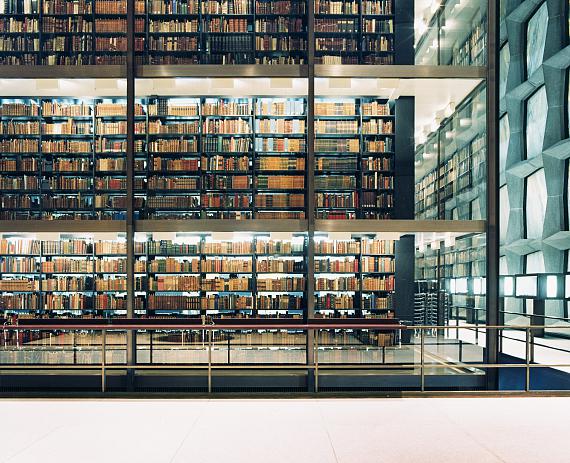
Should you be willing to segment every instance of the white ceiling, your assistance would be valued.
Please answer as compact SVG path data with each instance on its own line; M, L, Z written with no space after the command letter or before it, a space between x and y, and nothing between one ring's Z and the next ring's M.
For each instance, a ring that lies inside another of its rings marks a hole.
M434 124L444 116L444 110L451 105L458 104L480 83L480 79L403 79L349 78L318 78L314 86L317 96L354 96L359 95L374 96L395 99L401 96L416 96L416 142L423 142L422 132L434 130ZM300 78L168 78L164 79L138 79L136 87L137 96L155 95L218 96L246 96L251 95L266 96L301 96L307 94L307 80ZM0 92L3 97L18 96L66 96L79 98L96 97L126 96L126 80L108 79L32 79L27 80L13 79L0 79Z

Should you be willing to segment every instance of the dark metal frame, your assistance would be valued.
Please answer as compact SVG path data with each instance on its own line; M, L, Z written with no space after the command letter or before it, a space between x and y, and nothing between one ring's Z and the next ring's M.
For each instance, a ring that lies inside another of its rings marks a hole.
M487 199L487 234L486 238L487 254L486 283L487 325L499 325L499 273L500 239L499 219L500 215L499 186L499 48L500 38L499 15L500 9L499 0L488 0L487 7L487 104ZM499 359L498 354L499 335L498 330L491 330L486 337L486 362L490 364L497 364ZM498 377L496 369L489 369L487 373L487 389L498 389Z

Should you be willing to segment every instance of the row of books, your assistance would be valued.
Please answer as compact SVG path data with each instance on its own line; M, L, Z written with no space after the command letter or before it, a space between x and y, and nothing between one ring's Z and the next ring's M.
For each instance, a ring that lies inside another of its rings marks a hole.
M370 310L377 309L385 310L390 308L390 298L373 294L359 297L361 298L356 297L352 294L329 294L318 295L315 300L315 310L319 311L340 310L356 310L361 309Z
M317 277L315 279L315 291L347 291L351 292L360 291L376 291L389 292L394 290L395 284L395 280L393 274L385 277L366 277L362 278L362 283L359 278L353 276L329 278Z
M362 0L362 2L355 0L315 0L315 13L321 15L331 14L334 15L357 15L361 13L365 15L392 15L393 1L391 0ZM362 6L362 10L360 10L360 5Z

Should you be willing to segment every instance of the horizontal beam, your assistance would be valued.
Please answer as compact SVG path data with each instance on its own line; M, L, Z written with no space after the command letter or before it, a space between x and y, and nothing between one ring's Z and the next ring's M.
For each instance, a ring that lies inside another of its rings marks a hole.
M60 66L56 65L52 66L46 65L22 66L12 66L2 65L0 68L0 78L13 79L37 79L41 78L46 79L69 78L79 79L84 78L126 78L126 66L120 65L86 65Z
M112 220L101 221L93 220L77 221L71 220L47 221L41 220L17 221L0 220L0 232L27 233L38 233L42 232L59 233L82 233L91 232L95 233L114 232L126 232L126 221Z
M249 220L198 219L200 220L141 220L135 221L135 230L139 232L305 232L309 229L306 220L255 219ZM363 233L376 232L411 233L431 232L470 233L483 233L485 229L485 221L478 220L470 221L435 220L364 220L316 220L315 231ZM0 221L0 232L20 232L25 233L44 232L126 232L126 222L117 220L99 221L71 221L22 220L20 221Z
M233 220L211 219L202 219L200 220L144 220L135 222L135 230L139 232L303 232L307 230L307 220Z
M444 78L453 79L482 79L486 77L486 67L464 66L435 66L411 65L315 65L315 77L349 77L372 78L390 78L413 79L440 79Z
M275 77L308 77L308 69L306 65L140 65L135 68L135 76L143 78L178 77Z
M435 232L466 233L481 233L485 232L485 221L421 220L365 220L316 220L315 227L317 231L336 232L350 232L355 233L378 232L407 233Z

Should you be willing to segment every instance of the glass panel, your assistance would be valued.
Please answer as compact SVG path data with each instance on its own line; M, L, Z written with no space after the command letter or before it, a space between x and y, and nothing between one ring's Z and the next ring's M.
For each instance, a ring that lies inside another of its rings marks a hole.
M500 175L505 173L507 161L508 147L510 140L510 127L508 113L499 120L499 171Z
M81 234L69 235L61 233L47 236L43 234L28 235L24 234L4 234L0 242L0 267L2 271L0 278L0 308L3 318L68 318L72 317L87 318L108 318L126 316L126 242L124 234L106 234L103 240L92 234Z
M500 241L503 245L506 241L509 222L510 212L510 204L507 187L505 186L500 188Z
M436 130L430 133L425 142L417 146L415 162L416 170L416 218L433 219L450 219L473 220L486 217L486 167L485 88L482 84L463 100L453 112L451 108L445 108L449 115Z
M547 198L547 193L544 169L540 169L526 179L526 238L539 239L542 237L546 208Z
M441 4L433 2L427 6L424 2L416 3L416 43L415 64L426 65L484 66L486 62L486 2L479 0L469 0L465 1L449 0ZM423 7L423 11L419 9Z
M533 94L526 102L526 158L530 159L537 156L542 153L546 126L548 106L546 90L545 86L543 86Z
M161 93L146 97L143 89L162 86L162 79L141 79L136 81L140 96L139 103L143 114L141 130L137 133L136 188L138 218L146 220L191 219L305 219L306 186L307 182L306 156L307 116L306 79L282 79L282 86L274 86L272 79L239 79L240 92L236 92L232 86L220 88L220 79L177 79L176 87L164 86Z
M33 219L56 220L124 220L126 211L126 101L124 97L125 81L112 79L43 79L39 88L33 79L24 89L18 79L4 79L0 104L2 140L0 144L0 187L3 191L0 218L4 220L26 220ZM60 96L35 96L34 93ZM89 98L76 95L96 95Z

